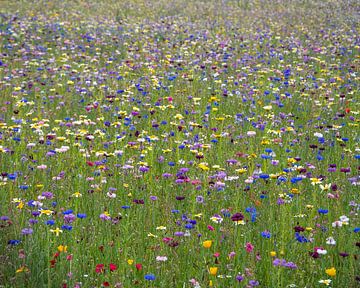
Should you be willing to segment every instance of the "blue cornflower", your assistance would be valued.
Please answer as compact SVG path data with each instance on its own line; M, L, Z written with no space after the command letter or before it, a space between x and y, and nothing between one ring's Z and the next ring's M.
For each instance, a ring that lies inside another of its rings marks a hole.
M150 281L154 281L156 278L154 274L146 274L144 277L144 279Z
M8 243L10 245L17 245L21 243L21 241L20 240L12 239L13 240L9 240Z
M185 227L186 229L190 229L189 230L194 228L194 225L189 223L190 224L186 224Z
M268 231L263 231L262 233L261 231L261 235L264 239L265 238L269 239L271 237L271 233Z
M65 230L71 231L73 227L69 225L62 225L61 228Z
M296 231L295 236L296 240L301 243L305 243L310 241L304 236L297 232Z
M62 212L63 215L72 214L73 212L74 211L70 209Z
M327 214L328 212L328 210L326 209L318 209L318 213L321 214Z

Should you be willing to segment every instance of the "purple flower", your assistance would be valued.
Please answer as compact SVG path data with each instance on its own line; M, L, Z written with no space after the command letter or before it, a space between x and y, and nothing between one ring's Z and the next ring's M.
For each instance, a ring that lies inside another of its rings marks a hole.
M166 173L162 174L162 177L165 178L169 178L173 176L173 175L169 173Z
M274 259L272 264L274 265L272 266L280 266L281 264L281 260L277 258L275 259Z
M140 166L142 167L139 167L139 171L143 173L145 173L149 171L149 167L144 166Z
M105 214L105 213L102 213L102 215L101 213L99 217L101 217L99 218L105 221L107 220L111 220L111 217Z
M189 170L189 168L180 168L179 171L179 173L184 174L188 172Z
M76 217L75 215L71 213L72 214L68 214L64 215L64 222L69 224L73 222L76 218Z
M29 224L33 225L38 223L38 220L36 219L29 219L28 223L29 221Z
M250 280L248 284L252 287L258 286L259 284L260 283L256 280Z
M239 273L236 277L236 279L239 283L240 282L245 278L241 275Z
M202 196L196 196L196 202L199 203L204 203L204 197Z
M285 267L292 269L297 269L297 265L295 263L291 262L288 262L284 264L284 268Z
M53 198L53 193L49 192L43 192L42 195L43 196L47 199L49 199Z

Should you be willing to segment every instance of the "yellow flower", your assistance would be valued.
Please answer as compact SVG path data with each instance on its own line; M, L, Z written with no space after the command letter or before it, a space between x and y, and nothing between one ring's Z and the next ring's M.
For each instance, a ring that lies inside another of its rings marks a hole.
M156 230L164 230L168 229L164 226L160 226L156 227Z
M16 270L16 273L24 272L28 272L30 270L25 266L21 266L20 268Z
M59 252L67 252L67 246L59 245L57 248Z
M277 253L275 251L271 251L270 254L271 257L275 257Z
M50 233L51 232L56 234L56 236L59 236L60 233L63 233L63 229L62 231L61 229L57 227L54 231L54 229L50 229Z
M41 214L39 215L47 214L46 215L48 216L52 214L54 212L52 211L47 209L44 209L40 210L40 212Z
M263 109L268 111L271 110L272 110L272 106L270 105L266 106L264 106Z
M299 189L295 188L292 188L291 191L293 194L300 194Z
M83 195L79 192L76 192L72 194L72 196L78 198L82 196Z
M315 178L310 178L311 182L312 185L319 184L321 183L321 179Z
M234 170L240 174L242 174L246 172L248 170L245 168L242 168Z
M199 166L198 167L204 171L208 171L210 169L205 163L201 163L197 165Z
M24 206L24 202L20 201L17 206L18 209L22 209Z
M325 270L326 274L332 277L336 276L336 269L333 267Z
M209 248L212 246L212 240L207 240L203 242L203 247L208 249Z
M134 261L133 259L128 259L127 262L129 265L132 265Z
M175 118L179 120L185 119L183 118L185 117L181 115L181 114L177 114L173 117Z
M210 275L216 276L218 269L218 267L210 267L209 270Z

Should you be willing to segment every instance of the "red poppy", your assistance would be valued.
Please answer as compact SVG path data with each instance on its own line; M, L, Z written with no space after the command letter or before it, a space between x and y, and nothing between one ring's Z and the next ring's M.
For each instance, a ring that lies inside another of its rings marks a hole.
M139 263L135 265L135 266L138 271L142 270L142 264Z
M107 282L103 282L102 286L103 284L103 287L109 287L110 286L109 282L105 281Z
M111 272L117 270L117 266L115 264L111 263L109 264L109 268Z
M96 267L95 272L98 273L103 273L104 271L104 264L100 264L96 265Z

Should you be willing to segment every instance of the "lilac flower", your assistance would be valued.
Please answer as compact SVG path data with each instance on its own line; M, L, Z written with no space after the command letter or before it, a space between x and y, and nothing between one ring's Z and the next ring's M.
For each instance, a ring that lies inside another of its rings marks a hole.
M24 230L23 228L21 232L22 234L23 235L29 235L33 233L33 229L29 228L24 228Z

